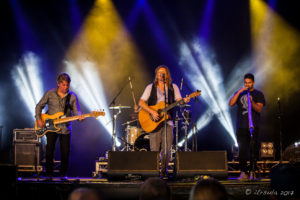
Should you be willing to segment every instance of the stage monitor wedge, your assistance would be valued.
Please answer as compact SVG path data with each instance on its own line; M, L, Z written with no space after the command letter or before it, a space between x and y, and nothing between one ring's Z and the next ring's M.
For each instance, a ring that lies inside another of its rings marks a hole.
M225 151L203 151L199 152L177 152L176 157L176 168L175 170L177 179L178 178L193 177L197 176L206 175L217 178L227 178L228 174L227 157L227 152Z
M124 179L136 176L137 177L143 178L159 176L159 152L135 151L137 152L117 151L108 151L108 169L107 174L108 178L113 179Z

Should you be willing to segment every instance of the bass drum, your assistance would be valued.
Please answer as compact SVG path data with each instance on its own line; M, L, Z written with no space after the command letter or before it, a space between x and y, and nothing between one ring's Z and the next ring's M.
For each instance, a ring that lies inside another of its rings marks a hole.
M141 135L136 139L136 140L134 144L135 150L138 151L150 151L150 144L149 133L145 133Z

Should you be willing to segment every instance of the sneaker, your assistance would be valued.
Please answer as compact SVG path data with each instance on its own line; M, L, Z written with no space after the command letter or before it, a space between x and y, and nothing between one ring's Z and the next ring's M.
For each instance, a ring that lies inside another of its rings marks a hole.
M160 178L163 179L167 179L168 177L168 173L166 171L162 171L160 174Z
M43 176L43 181L47 181L45 182L52 181L53 180L53 176L45 176L44 178Z
M60 180L63 181L68 181L68 177L66 176L60 176Z
M241 181L244 180L248 180L248 177L246 173L245 172L241 172L240 176L236 179L239 180Z
M249 179L252 180L256 180L256 177L255 172L251 171L250 170L250 174Z

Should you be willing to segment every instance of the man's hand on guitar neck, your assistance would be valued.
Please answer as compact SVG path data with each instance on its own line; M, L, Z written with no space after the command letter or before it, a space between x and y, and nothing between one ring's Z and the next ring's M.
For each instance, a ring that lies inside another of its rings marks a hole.
M79 120L81 122L85 119L84 116L85 115L79 115L78 121Z
M190 100L190 96L188 95L187 94L185 98L183 98L184 103L188 103ZM178 101L182 100L182 98L181 98L176 101Z

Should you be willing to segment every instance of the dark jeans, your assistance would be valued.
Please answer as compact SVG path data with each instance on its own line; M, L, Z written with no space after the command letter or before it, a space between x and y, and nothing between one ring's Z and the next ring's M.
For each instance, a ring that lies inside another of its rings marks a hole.
M58 136L59 138L60 144L61 162L60 169L60 173L61 177L66 175L69 163L70 143L70 134L58 134L53 132L49 132L45 135L47 136L46 155L46 167L45 165L46 170L46 174L50 176L53 176L54 158L55 147Z
M255 170L256 166L256 162L258 159L259 152L258 143L258 137L259 129L257 128L254 129L253 134L252 141L251 139L251 135L249 129L245 128L241 128L237 130L237 139L239 147L239 162L241 171L246 172L248 171L247 165L247 161L250 160L250 165L249 170Z

